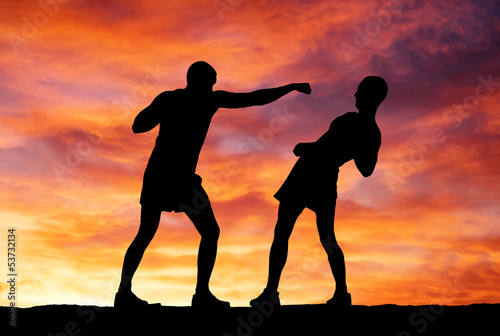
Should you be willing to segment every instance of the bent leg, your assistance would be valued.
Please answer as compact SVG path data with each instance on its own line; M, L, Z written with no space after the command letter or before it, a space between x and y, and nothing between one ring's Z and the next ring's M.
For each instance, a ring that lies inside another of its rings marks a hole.
M317 226L320 240L328 256L330 267L336 283L336 292L343 293L347 293L345 261L344 255L340 247L337 242L334 231L335 202L332 204L324 205L316 210Z
M218 239L219 238L220 230L212 209L210 202L207 203L209 204L198 211L200 212L188 214L188 216L201 236L201 238L198 255L198 268L196 292L198 294L205 294L209 293L209 282L216 259Z
M142 206L141 211L141 220L139 229L136 236L130 245L125 255L121 278L119 292L124 291L131 291L132 279L136 271L145 251L155 234L159 225L161 214L161 210L159 209L146 206Z
M278 211L278 217L274 233L274 237L270 252L269 261L269 267L268 280L266 289L272 291L277 290L282 271L286 263L288 251L288 242L296 221L297 219L304 209L303 205L293 203L281 202Z

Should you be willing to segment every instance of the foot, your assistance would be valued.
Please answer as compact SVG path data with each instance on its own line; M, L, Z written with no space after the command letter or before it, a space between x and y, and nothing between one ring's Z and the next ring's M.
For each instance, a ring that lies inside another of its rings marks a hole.
M346 291L344 292L338 292L336 291L331 299L327 301L327 305L337 308L348 308L352 306L351 294Z
M199 308L230 308L230 303L226 301L223 301L218 299L210 292L206 293L198 293L193 295L192 302L192 307Z
M120 308L137 307L144 307L148 305L148 302L139 298L133 293L129 290L130 291L123 290L125 291L119 291L115 296L114 307Z
M257 308L257 306L261 306L267 301L271 302L276 308L281 307L281 305L279 297L279 292L276 291L278 290L270 290L266 288L258 297L250 301L250 306Z

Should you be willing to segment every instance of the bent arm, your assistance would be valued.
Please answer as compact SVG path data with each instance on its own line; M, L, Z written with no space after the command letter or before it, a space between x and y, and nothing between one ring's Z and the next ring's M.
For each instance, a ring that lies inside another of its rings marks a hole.
M365 178L371 176L375 168L378 158L378 152L380 145L375 148L371 148L362 152L355 156L354 160L356 166L359 171Z
M136 117L132 126L133 133L142 133L150 131L160 123L160 118L162 106L164 106L163 102L166 97L166 92L163 92L155 98L151 104L140 112Z
M359 141L355 147L357 148L354 158L355 164L359 171L365 178L371 176L375 168L378 158L378 154L382 140L381 133L375 121L360 120L360 122L357 136Z
M235 93L224 91L215 91L214 94L217 100L219 107L226 108L240 108L252 106L261 106L273 102L294 90L308 94L311 92L309 84L305 83L299 84L290 84L276 88L262 89L247 93Z

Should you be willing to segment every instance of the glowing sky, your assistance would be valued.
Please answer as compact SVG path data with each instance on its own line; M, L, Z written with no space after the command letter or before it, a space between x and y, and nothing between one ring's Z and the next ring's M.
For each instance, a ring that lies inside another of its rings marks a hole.
M238 110L220 109L214 118L198 166L221 229L219 252L211 283L214 294L235 306L245 305L265 287L268 255L279 203L272 197L296 161L291 151L296 143L317 140L335 117L355 109L353 95L360 80L367 75L381 75L389 83L389 94L376 116L383 136L378 165L373 175L365 180L351 162L341 167L336 220L337 236L346 256L348 285L355 304L468 304L478 302L499 302L500 260L500 170L499 95L500 5L497 1L307 1L293 0L211 1L44 0L40 1L3 0L0 4L0 219L2 250L5 246L8 227L16 227L18 243L19 306L61 303L112 305L125 251L138 230L142 176L158 130L136 136L130 128L137 113L162 91L185 87L185 71L196 60L209 61L219 73L215 89L242 92L294 82L310 82L314 92L309 96L293 93L269 105ZM196 258L199 236L184 214L164 213L159 231L149 247L134 279L134 290L141 298L166 305L189 305L196 281ZM333 294L334 282L316 232L313 213L306 209L298 221L290 241L290 253L280 286L282 304L322 303ZM7 304L7 284L0 283L1 305ZM1 272L7 273L6 256L0 259Z

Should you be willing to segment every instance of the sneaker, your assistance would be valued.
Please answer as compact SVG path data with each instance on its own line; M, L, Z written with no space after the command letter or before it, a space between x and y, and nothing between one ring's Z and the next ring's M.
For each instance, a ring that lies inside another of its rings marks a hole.
M135 294L130 291L122 291L115 294L114 307L120 308L137 307L146 307L148 304L148 302L137 297Z
M327 304L328 305L337 308L347 308L351 307L352 303L351 294L347 292L339 293L340 292L335 292L332 298L326 302Z
M212 293L207 293L209 294L194 294L192 300L192 307L197 308L230 308L230 304L229 302L220 300L215 297Z
M279 298L279 294L276 290L272 290L264 289L264 291L256 298L250 301L250 306L257 308L257 305L260 306L262 305L264 301L269 301L275 305L276 308L281 307L280 299Z

